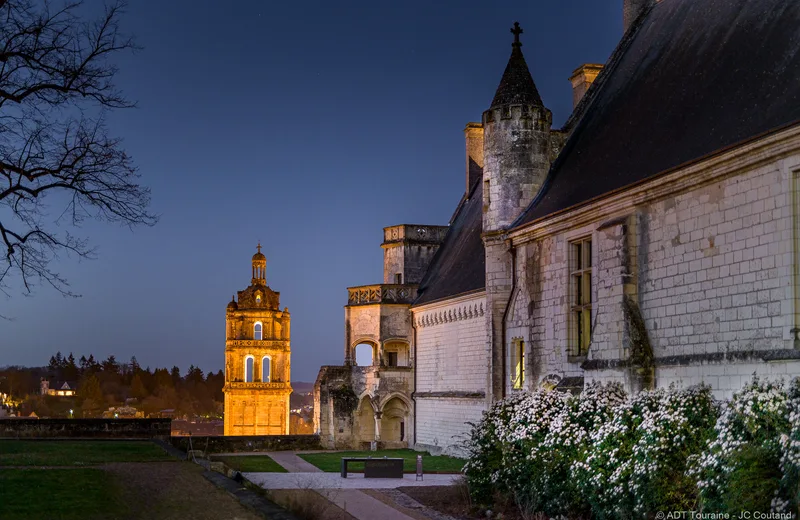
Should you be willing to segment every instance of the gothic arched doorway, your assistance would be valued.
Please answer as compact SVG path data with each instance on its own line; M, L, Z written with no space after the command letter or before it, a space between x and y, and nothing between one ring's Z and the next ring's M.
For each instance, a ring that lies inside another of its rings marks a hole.
M387 448L394 448L407 447L408 443L408 419L409 411L408 407L404 401L397 397L393 397L383 405L381 417L381 440Z

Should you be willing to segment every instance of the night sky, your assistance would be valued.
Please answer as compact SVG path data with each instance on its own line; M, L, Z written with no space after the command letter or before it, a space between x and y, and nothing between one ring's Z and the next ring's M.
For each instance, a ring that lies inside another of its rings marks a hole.
M313 381L321 365L343 363L345 287L382 282L382 227L399 224L446 224L465 189L463 127L488 108L511 51L513 21L521 23L523 51L541 95L558 128L571 112L570 74L580 63L605 63L622 33L621 0L538 0L498 2L271 2L252 0L225 2L174 0L130 3L121 25L144 49L118 57L118 84L139 107L115 112L108 122L139 166L143 183L152 189L152 210L162 217L156 227L130 229L89 221L76 232L98 247L96 261L62 257L57 269L81 298L67 298L42 285L29 297L13 279L10 298L0 297L0 332L0 365L44 366L56 351L128 360L134 355L142 366L199 366L205 371L221 369L224 361L225 307L234 293L250 284L250 259L260 239L267 257L267 282L292 314L292 381Z

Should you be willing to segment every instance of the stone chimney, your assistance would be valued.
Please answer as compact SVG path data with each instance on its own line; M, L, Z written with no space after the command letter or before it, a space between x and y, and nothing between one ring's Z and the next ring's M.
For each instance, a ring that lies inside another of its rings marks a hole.
M475 183L482 179L483 175L484 158L483 154L484 146L484 133L482 124L475 122L469 122L464 130L466 149L466 194L468 195Z
M573 93L573 109L577 106L602 69L604 65L596 64L585 64L575 69L569 79L572 85Z
M647 11L660 0L623 0L623 32L627 33L632 24L644 13Z

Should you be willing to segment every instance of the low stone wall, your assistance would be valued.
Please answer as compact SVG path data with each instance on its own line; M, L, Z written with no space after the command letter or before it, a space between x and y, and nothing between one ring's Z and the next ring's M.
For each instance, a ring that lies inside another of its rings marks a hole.
M265 451L308 450L318 450L322 449L318 435L266 435L262 436L197 436L191 438L194 449L205 450L209 453L256 452ZM171 441L172 445L183 451L187 451L189 443L189 437L181 436L172 436Z
M11 419L0 419L0 438L99 438L122 439L140 438L144 439L157 438L168 438L171 433L171 419L40 419L15 418Z

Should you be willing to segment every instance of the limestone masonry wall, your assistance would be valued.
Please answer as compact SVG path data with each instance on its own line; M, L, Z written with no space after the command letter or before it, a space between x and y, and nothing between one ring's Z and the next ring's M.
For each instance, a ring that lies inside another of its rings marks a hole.
M484 398L469 399L461 398L432 398L418 399L416 404L417 438L414 449L430 451L434 455L443 453L447 455L465 457L466 453L461 444L468 438L470 429L469 423L476 423L480 421L483 411L487 409Z
M429 306L413 309L414 319L417 328L416 347L417 393L454 391L485 392L487 388L489 353L487 342L485 311L485 296L481 293L476 296L440 306Z
M711 385L717 397L728 397L755 374L772 378L800 374L800 351L795 350L797 276L794 271L796 219L800 218L797 196L800 156L793 155L734 174L717 176L713 182L683 189L614 214L601 211L602 201L587 211L598 211L594 223L528 241L517 240L517 287L507 325L507 340L526 336L534 347L530 359L531 385L537 385L551 373L560 378L584 373L587 382L593 380L619 380L631 385L626 367L631 366L633 318L624 311L626 297L642 320L658 387L704 383ZM588 358L569 363L568 313L569 241L585 236L592 237L592 337Z
M489 384L490 352L487 342L487 323L485 315L485 294L481 292L467 297L451 299L444 304L434 304L412 309L417 330L416 343L417 354L416 369L417 380L415 393L417 434L415 444L418 449L428 449L454 454L460 454L457 444L463 441L464 432L470 430L466 422L474 422L480 419L481 412L487 408L487 389Z

